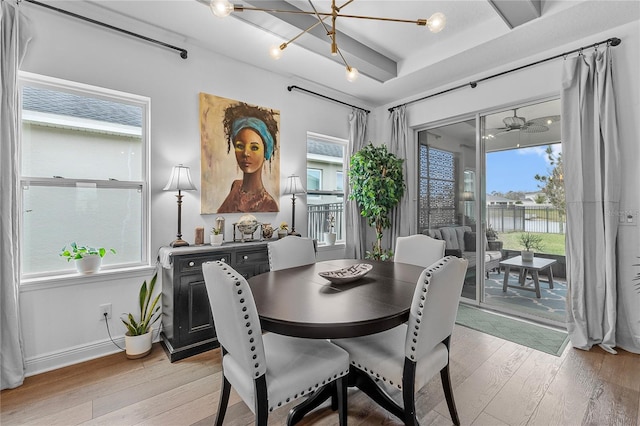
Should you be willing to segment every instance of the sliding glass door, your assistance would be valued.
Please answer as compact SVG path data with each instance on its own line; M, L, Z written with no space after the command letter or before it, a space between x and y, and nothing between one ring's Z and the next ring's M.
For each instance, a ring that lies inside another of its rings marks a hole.
M556 325L562 324L565 316L566 270L564 235L565 225L565 213L560 126L560 100L553 100L527 105L517 106L482 117L481 145L484 153L485 187L486 200L481 204L488 242L485 258L486 271L481 302L487 307L523 317ZM522 251L529 245L533 245L534 261L523 260Z

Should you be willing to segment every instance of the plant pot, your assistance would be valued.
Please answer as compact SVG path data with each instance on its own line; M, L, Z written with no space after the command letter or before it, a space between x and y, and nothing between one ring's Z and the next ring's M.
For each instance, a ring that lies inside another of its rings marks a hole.
M141 358L147 355L151 352L152 346L152 341L153 329L151 328L146 334L133 336L129 335L129 332L125 333L125 339L126 355L128 359L136 359Z
M210 234L210 242L212 246L218 246L222 245L223 241L223 234Z
M324 240L325 244L329 246L333 246L335 244L336 240L336 233L332 232L325 232L324 235Z
M98 272L100 270L102 259L99 255L86 255L81 259L75 260L76 269L78 273L83 274L90 274Z
M287 232L287 230L281 229L279 229L278 232L277 237L278 235L278 239L280 239L288 235Z
M521 253L522 261L525 262L532 262L534 257L534 253L533 251L529 251L523 250Z

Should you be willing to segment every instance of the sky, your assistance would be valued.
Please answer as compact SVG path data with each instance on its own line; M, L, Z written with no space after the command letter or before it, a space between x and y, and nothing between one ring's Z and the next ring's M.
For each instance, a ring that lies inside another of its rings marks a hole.
M540 191L539 182L534 179L535 174L548 175L552 168L549 163L545 151L546 147L546 146L533 147L488 153L486 157L486 191L489 195L494 191L505 193L512 191L535 192ZM560 143L553 146L554 152L558 152L562 149Z

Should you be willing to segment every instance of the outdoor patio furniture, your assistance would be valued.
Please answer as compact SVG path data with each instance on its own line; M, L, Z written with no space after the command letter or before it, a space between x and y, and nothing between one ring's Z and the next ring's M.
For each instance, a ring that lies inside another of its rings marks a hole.
M557 260L536 257L530 262L523 261L521 256L518 256L499 262L499 265L505 267L503 285L503 292L506 292L508 287L535 292L537 299L541 297L538 272L548 269L548 276L549 288L553 290L553 275L551 267ZM519 285L514 285L508 284L509 278L509 273L511 268L519 268ZM528 287L526 285L526 278L527 274L530 274L533 280L534 288Z

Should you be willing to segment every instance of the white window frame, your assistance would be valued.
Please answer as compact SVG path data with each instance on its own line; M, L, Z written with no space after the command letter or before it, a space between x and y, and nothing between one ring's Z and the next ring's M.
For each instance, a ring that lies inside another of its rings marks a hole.
M57 187L72 186L87 184L94 185L99 188L119 188L123 189L140 188L141 192L141 218L142 222L141 239L141 258L140 262L103 266L96 275L130 271L151 267L150 249L150 193L149 189L150 179L150 111L151 98L147 97L100 87L23 71L18 72L18 89L21 94L24 86L35 86L47 89L71 92L90 97L99 98L115 102L139 106L142 110L142 150L141 171L142 181L124 181L81 179L30 177L22 175L22 161L19 157L20 179L20 198L18 202L22 203L24 186L32 185ZM76 275L71 269L59 271L54 271L25 274L21 272L21 284L32 284L36 282L50 280L57 280L71 274ZM18 106L19 140L22 141L22 96L20 96ZM23 239L24 222L21 214L20 221L19 239ZM22 204L19 211L23 211Z

